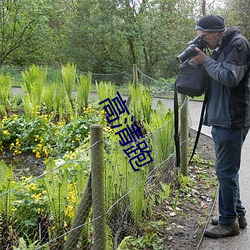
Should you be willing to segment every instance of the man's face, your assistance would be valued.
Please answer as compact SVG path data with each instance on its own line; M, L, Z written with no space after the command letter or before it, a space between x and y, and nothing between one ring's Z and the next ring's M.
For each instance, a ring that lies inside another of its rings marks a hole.
M221 33L222 32L208 32L201 30L197 30L196 32L198 36L202 38L207 43L209 48L211 49L215 49L218 45L219 39L220 41Z

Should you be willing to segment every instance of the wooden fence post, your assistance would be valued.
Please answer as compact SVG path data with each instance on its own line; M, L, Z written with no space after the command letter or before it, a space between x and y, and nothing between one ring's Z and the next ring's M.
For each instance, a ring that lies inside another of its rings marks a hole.
M90 175L86 186L80 202L78 206L78 209L73 221L70 232L67 237L67 239L64 245L63 250L66 250L77 249L77 244L80 238L81 234L83 230L83 226L86 221L88 217L91 206L91 179L91 175Z
M138 74L137 65L135 64L133 64L133 83L135 87L138 83ZM131 96L130 93L126 102L126 107L128 108L130 106L131 102Z
M91 166L92 174L91 172L92 178L92 194L93 216L93 229L94 239L93 250L106 250L106 224L105 207L105 203L104 168L104 155L103 138L103 134L102 125L96 124L91 126L90 130L91 142Z
M136 85L138 84L138 74L137 65L135 64L133 64L133 84Z

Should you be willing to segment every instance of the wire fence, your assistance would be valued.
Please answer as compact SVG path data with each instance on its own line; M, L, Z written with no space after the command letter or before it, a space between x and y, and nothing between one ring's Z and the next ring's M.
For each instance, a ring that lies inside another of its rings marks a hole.
M159 79L157 80L151 77L144 73L141 69L136 66L136 68L138 75L138 82L142 84L146 87L149 87L154 95L161 96L172 96L174 88L174 79ZM92 84L95 84L97 82L112 82L118 86L125 85L125 86L130 83L134 83L134 76L135 72L131 69L125 71L109 74L92 73ZM22 73L30 68L25 66L21 67L15 66L3 65L0 70L0 74L5 74L9 72L13 78L15 82L14 84L18 87L23 80ZM60 71L60 67L51 66L47 70L47 79L48 83L58 82L61 80ZM88 74L88 72L77 71L77 74ZM45 68L46 66L41 65L40 67Z
M146 157L134 158L134 162L129 159L119 141L117 134L110 138L104 138L97 136L88 148L84 147L75 153L80 157L57 160L49 159L42 167L43 173L37 176L24 177L17 180L20 185L13 187L17 181L13 169L2 161L0 168L0 207L1 211L0 218L0 243L1 249L99 249L121 249L130 240L145 233L147 229L138 229L142 221L148 221L156 216L154 209L156 204L160 202L163 197L167 187L176 173L175 165L173 113L167 111L158 115L166 117L164 121L150 128L144 128L147 133L143 135L143 140L149 148L147 152L153 152L153 161L143 165ZM142 84L153 86L162 83L147 76L140 71ZM137 162L140 171L133 171L132 164ZM185 99L180 109L186 109L187 99ZM134 147L142 142L142 138L134 144L128 144ZM98 75L100 81L106 81ZM186 143L186 139L182 141L182 145ZM96 132L90 136L95 136Z
M106 160L105 169L105 186L106 200L105 213L97 218L93 218L93 211L90 206L95 198L97 202L96 206L100 207L99 203L101 200L99 195L90 199L87 197L91 196L92 190L101 185L101 183L89 184L89 174L83 173L84 167L78 162L71 162L72 165L83 168L79 171L75 170L78 176L73 183L61 180L65 178L65 173L68 163L57 166L51 166L50 170L46 170L42 175L35 177L29 179L19 186L1 193L0 200L2 206L9 206L4 209L15 217L5 217L2 213L1 222L1 249L11 249L15 246L28 245L34 249L92 249L93 244L98 244L94 239L93 226L95 222L99 228L99 222L105 215L107 219L106 234L107 239L102 238L103 232L96 236L98 241L107 241L107 248L102 245L93 249L117 249L119 245L125 237L133 235L135 238L138 232L136 232L137 227L141 221L151 217L153 212L153 205L155 192L159 189L161 182L165 183L171 179L171 174L174 167L174 156L173 152L163 161L157 165L151 166L151 171L148 166L136 173L131 168L128 163L124 164L121 159L114 159L121 153L115 142L108 146L112 148L112 153L107 156L111 162L109 166ZM76 182L83 182L85 185L84 190L77 191L79 183ZM87 155L93 146L81 153ZM70 244L65 242L71 234ZM154 131L154 136L159 136L159 132ZM67 179L73 178L68 173ZM83 201L85 205L80 205ZM163 125L163 129L167 125ZM104 143L100 141L96 143ZM174 142L167 142L171 144Z

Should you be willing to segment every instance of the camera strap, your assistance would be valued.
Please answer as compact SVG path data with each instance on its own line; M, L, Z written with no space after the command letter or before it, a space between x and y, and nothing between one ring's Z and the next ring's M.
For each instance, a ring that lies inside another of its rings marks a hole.
M179 110L178 101L178 94L176 86L176 82L175 81L174 88L174 126L175 130L174 139L175 143L176 157L176 167L179 168L180 166L180 147L179 130L179 115L178 108Z

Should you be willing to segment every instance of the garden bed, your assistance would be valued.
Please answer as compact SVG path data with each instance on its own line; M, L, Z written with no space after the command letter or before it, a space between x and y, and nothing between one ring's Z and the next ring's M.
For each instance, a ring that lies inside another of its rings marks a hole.
M126 246L130 249L167 249L171 250L188 249L198 249L211 209L212 209L217 188L217 183L213 164L214 160L214 151L212 139L204 135L201 135L197 150L197 154L194 159L194 163L189 166L188 178L182 177L177 177L176 170L173 170L171 185L171 191L168 198L164 197L161 199L156 197L156 202L153 209L154 213L150 215L151 219L144 223L137 229L137 233L135 233L133 226L127 228L127 232L124 241L127 241ZM42 174L45 169L42 159L37 159L34 154L25 154L5 157L4 159L7 164L12 164L16 179L22 176L28 176L31 174L35 176ZM149 195L153 195L154 191L149 189ZM194 138L194 132L191 130L191 137ZM124 249L121 243L119 249Z

